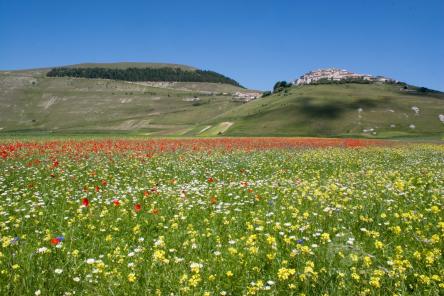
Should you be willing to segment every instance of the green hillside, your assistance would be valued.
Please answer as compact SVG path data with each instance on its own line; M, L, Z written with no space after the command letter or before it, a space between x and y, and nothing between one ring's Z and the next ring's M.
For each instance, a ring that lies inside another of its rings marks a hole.
M67 134L76 133L118 133L160 136L303 136L394 138L410 137L440 139L444 136L444 124L438 115L444 115L444 93L430 91L404 90L398 84L359 84L355 83L293 86L273 95L244 103L233 100L234 93L251 91L230 84L193 82L132 82L112 80L46 76L48 69L17 71L0 71L0 133L26 133L35 132ZM109 67L125 68L136 64L108 64ZM72 65L76 68L95 66L90 64ZM153 64L153 67L164 67L168 64ZM138 64L142 69L151 64ZM184 70L194 68L182 66Z
M11 71L0 72L0 132L27 132L46 131L62 133L83 132L89 133L104 132L136 132L142 134L167 135L180 135L194 128L196 124L208 120L242 104L231 100L234 92L247 92L248 90L229 84L189 82L160 82L156 83L144 82L131 82L100 79L71 78L67 77L46 77L46 69Z
M232 126L224 133L228 136L256 136L263 135L286 136L350 136L388 138L413 136L439 138L444 134L444 123L440 121L439 115L444 113L444 94L439 92L423 92L401 90L399 85L393 84L344 84L293 86L280 93L259 99L235 109L230 110L214 119L208 124L217 125L224 122L233 122Z

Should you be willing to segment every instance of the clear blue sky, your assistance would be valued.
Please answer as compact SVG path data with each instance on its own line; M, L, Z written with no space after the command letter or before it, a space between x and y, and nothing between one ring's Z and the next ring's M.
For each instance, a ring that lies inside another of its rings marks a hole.
M237 80L247 87L259 89L270 89L276 80L291 80L310 70L329 66L344 68L355 72L389 76L410 83L444 91L444 0L322 0L312 1L282 0L264 1L236 0L212 1L208 0L148 1L83 1L43 1L0 0L0 69L15 69L62 65L86 62L136 61L181 63L220 72Z

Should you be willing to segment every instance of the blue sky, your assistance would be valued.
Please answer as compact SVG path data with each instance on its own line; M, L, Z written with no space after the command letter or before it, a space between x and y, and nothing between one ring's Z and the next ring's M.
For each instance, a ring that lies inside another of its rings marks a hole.
M238 0L212 1L208 0L154 1L82 1L42 1L0 0L0 69L15 69L62 65L86 62L142 61L180 63L220 72L237 80L247 87L259 89L270 89L277 80L291 80L310 70L325 67L341 67L355 72L387 76L414 84L444 91L444 0L374 0L262 1Z

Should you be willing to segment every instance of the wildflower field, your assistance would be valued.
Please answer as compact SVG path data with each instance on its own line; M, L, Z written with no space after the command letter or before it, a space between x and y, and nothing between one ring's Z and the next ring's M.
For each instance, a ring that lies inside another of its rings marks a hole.
M130 139L36 140L3 140L0 144L0 295L411 295L444 295L444 146L436 144L398 144L359 140L278 138L221 139L169 139L147 140Z

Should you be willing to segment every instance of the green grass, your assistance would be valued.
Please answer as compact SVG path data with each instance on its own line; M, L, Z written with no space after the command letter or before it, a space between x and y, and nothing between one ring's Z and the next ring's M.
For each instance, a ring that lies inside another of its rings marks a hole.
M344 84L340 85L323 85L292 87L285 92L260 99L230 110L208 123L230 121L236 123L225 134L233 136L248 136L269 135L288 136L328 136L367 137L386 138L428 136L438 138L444 133L444 125L437 116L444 113L444 97L443 93L421 94L410 94L400 91L400 87L396 85L379 85ZM411 108L415 106L420 109L418 116ZM409 128L411 124L415 125L415 129ZM374 128L373 132L363 132ZM357 111L362 107L362 112Z
M94 79L48 78L39 70L0 73L0 133L44 131L61 134L69 134L73 132L147 134L154 136L220 136L218 127L224 122L234 123L227 129L223 129L222 136L301 136L387 138L408 139L414 138L440 140L444 135L444 124L438 118L439 114L444 114L444 94L437 92L422 93L401 91L399 85L377 84L351 84L306 86L292 87L283 92L243 104L232 100L235 91L248 91L230 85L210 83L169 83L153 84ZM200 97L199 103L186 100L194 97ZM210 130L200 133L205 126L211 126ZM418 107L420 111L417 115L411 107ZM125 67L130 64L115 64L116 67Z
M56 78L49 78L33 74L14 73L0 74L0 132L27 132L44 131L62 133L70 133L74 131L93 132L103 133L107 131L120 132L148 132L173 133L177 130L192 128L201 121L208 120L240 104L232 101L231 93L242 89L229 85L202 83L174 83L164 87L154 87L139 83L94 79ZM198 96L201 100L197 103L186 100Z
M437 145L413 145L389 148L331 149L289 149L254 151L210 149L197 151L191 150L161 151L161 144L151 146L150 142L86 140L62 142L35 142L13 152L0 162L0 295L33 295L38 291L43 295L263 295L393 295L440 295L444 290L442 251L444 247L443 193L444 187L444 147ZM151 158L145 158L150 148L157 151ZM84 198L89 200L89 206L81 206ZM135 212L135 204L140 204L142 210Z

